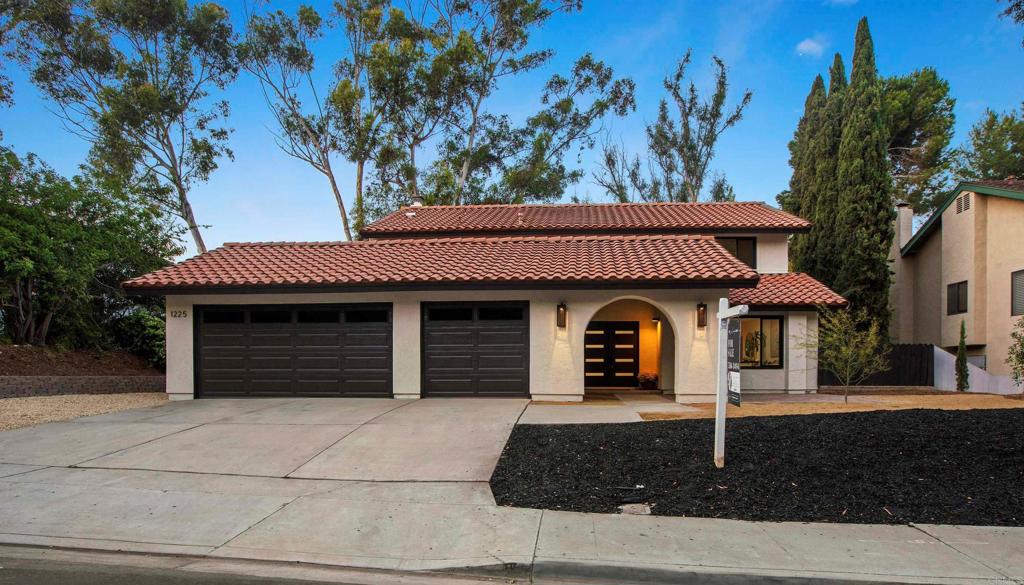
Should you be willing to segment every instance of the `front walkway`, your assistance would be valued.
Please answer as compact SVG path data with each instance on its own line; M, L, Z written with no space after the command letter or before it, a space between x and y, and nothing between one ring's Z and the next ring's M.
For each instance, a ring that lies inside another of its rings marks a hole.
M315 563L390 570L479 570L535 579L601 578L606 582L652 581L676 582L685 575L735 574L916 582L1010 582L1024 579L1024 528L1004 528L757 523L725 520L584 514L496 506L486 483L511 427L538 407L537 418L555 412L520 400L428 400L424 401L321 400L230 400L185 402L0 433L0 543L193 555L213 560L226 558ZM563 406L568 414L585 406Z

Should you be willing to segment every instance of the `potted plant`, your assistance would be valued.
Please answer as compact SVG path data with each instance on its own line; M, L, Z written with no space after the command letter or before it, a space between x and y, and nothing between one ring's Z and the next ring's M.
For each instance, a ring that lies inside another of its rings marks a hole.
M656 390L658 387L658 375L655 373L646 372L640 374L638 377L638 384L641 389L648 390Z

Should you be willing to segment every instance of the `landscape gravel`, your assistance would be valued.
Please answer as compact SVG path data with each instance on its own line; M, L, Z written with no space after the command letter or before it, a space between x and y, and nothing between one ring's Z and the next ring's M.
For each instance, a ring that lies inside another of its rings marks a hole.
M60 421L118 411L159 405L167 402L166 394L149 392L100 395L65 395L0 399L0 431L35 425L49 422Z
M680 420L618 424L516 425L489 483L500 505L570 511L616 513L622 504L647 503L655 515L726 518L761 521L797 521L898 524L919 523L1024 526L1024 409L951 411L913 410L739 418L727 421L726 468L715 469L712 456L713 420Z

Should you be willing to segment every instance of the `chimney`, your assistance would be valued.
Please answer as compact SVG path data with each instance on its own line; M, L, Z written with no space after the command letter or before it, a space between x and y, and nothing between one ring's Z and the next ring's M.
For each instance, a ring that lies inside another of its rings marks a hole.
M422 196L417 193L411 197L411 206L416 207L422 207L424 202Z
M895 235L899 248L903 248L910 239L913 234L913 224L914 214L910 204L903 202L898 202L896 206L897 215L895 229Z

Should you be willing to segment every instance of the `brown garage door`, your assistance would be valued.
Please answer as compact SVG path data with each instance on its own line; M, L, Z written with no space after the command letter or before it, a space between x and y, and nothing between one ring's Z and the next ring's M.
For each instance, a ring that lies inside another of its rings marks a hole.
M528 302L503 302L496 303L424 303L423 308L423 379L422 390L424 396L510 396L521 397L529 395L529 325Z
M390 305L359 305L214 306L196 307L196 393L197 397L339 396L388 397L392 395L392 330Z

